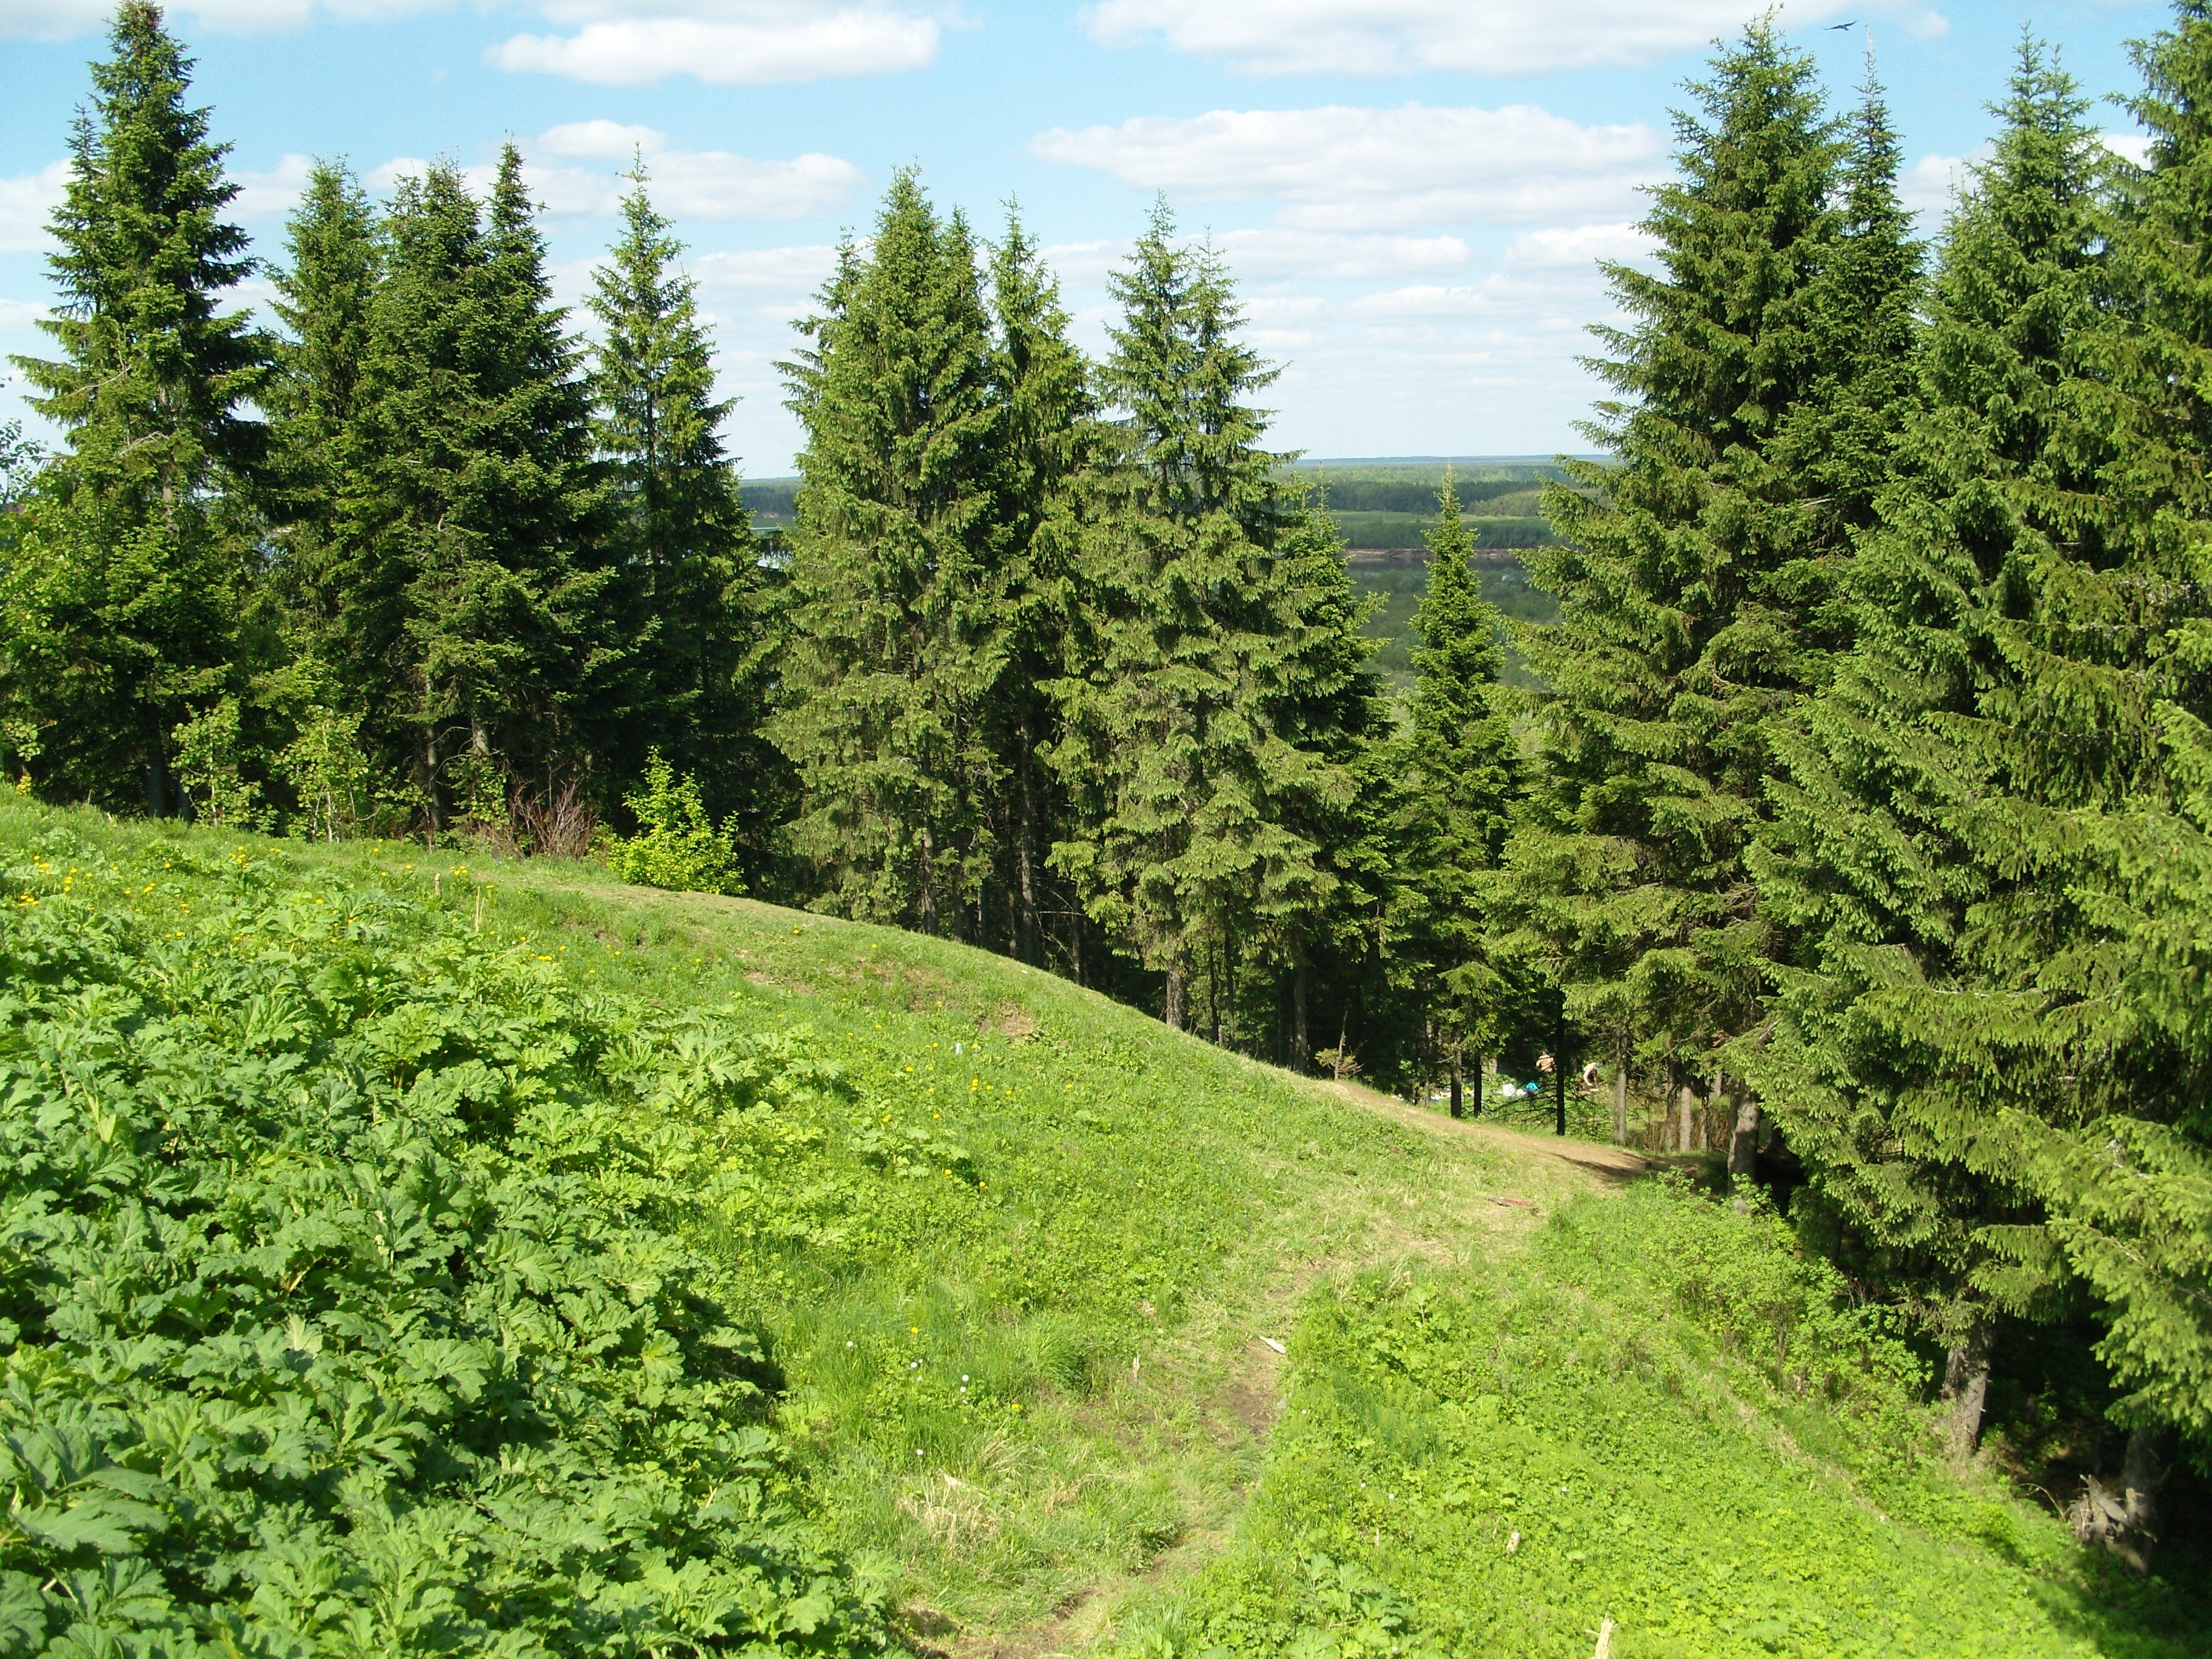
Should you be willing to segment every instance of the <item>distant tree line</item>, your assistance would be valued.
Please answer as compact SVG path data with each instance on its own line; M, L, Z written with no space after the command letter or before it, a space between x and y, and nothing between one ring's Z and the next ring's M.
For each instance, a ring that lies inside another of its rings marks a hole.
M1559 541L1527 556L1558 623L1508 622L1482 595L1463 512L1487 483L1449 479L1438 496L1410 693L1384 695L1326 498L1267 447L1266 386L1224 261L1158 210L1111 283L1110 350L1088 362L1034 239L1013 215L990 243L900 173L866 240L848 240L784 374L805 441L788 531L757 543L723 445L709 338L641 167L592 292L588 347L549 296L543 240L512 146L483 201L440 164L375 204L340 166L317 167L274 271L282 331L265 334L227 298L253 267L185 61L151 4L122 9L55 220L56 357L18 362L64 447L46 463L0 445L0 735L10 773L45 797L333 836L395 834L574 854L602 823L696 850L719 885L985 945L1154 1008L1171 1024L1269 1059L1447 1095L1457 1115L1486 1057L1527 1069L1595 1060L1621 1137L1633 1092L1737 1182L1794 1163L1800 1227L1942 1348L1958 1449L1972 1447L2004 1321L2086 1328L2134 1434L2123 1529L2147 1530L2157 1458L2212 1437L2212 7L2191 0L2140 53L2146 167L2106 151L2071 80L2024 40L1995 140L1929 257L1898 198L1899 143L1874 82L1840 117L1769 22L1719 52L1678 124L1675 167L1644 220L1654 258L1605 268L1625 321L1599 332L1610 397L1545 499Z

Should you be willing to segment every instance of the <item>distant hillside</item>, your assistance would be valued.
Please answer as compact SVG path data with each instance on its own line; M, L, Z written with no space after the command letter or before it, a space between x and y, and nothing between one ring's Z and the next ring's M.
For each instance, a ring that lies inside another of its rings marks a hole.
M1508 616L1543 623L1557 615L1554 600L1529 584L1516 552L1548 544L1553 538L1539 501L1543 483L1564 477L1554 459L1525 457L1411 457L1301 460L1292 469L1316 500L1323 495L1345 537L1354 583L1362 594L1381 601L1364 631L1381 642L1373 662L1394 684L1411 683L1411 617L1426 580L1426 533L1434 525L1437 498L1447 466L1478 549L1484 595ZM799 478L747 480L743 489L757 530L765 532L788 529Z

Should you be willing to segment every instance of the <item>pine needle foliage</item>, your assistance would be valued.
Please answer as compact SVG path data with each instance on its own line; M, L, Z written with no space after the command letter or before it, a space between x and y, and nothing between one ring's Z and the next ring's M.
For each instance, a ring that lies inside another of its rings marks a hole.
M1848 518L1818 469L1856 477L1843 443L1814 405L1861 380L1863 319L1898 314L1913 259L1893 245L1904 221L1892 209L1895 149L1871 100L1854 143L1824 116L1809 63L1762 20L1720 54L1678 124L1677 177L1657 188L1644 228L1657 245L1658 272L1607 267L1631 327L1599 331L1612 356L1592 365L1621 393L1587 429L1612 462L1570 464L1571 483L1549 489L1547 507L1564 541L1530 560L1538 585L1560 596L1560 625L1516 635L1547 694L1539 709L1544 780L1511 850L1518 903L1565 989L1571 1018L1669 1066L1752 1028L1760 1015L1761 962L1770 948L1742 859L1759 813L1770 719L1821 683L1840 634L1834 590ZM1850 441L1888 416L1880 409L1838 423Z
M987 726L1006 657L999 606L1000 532L994 483L1001 419L993 386L993 349L974 242L960 215L940 220L911 170L894 178L866 256L848 243L822 297L823 311L801 325L813 343L786 368L793 409L806 433L792 545L782 702L768 730L799 772L804 804L789 833L820 873L819 906L837 913L962 938L978 931L975 913L994 859L992 811L1000 774Z
M765 848L774 813L786 804L781 759L757 737L769 690L763 626L769 601L750 521L720 432L735 400L717 397L712 343L697 308L696 282L680 268L683 246L651 200L643 161L638 161L621 206L623 232L596 277L589 304L603 327L591 374L594 448L610 473L611 595L623 657L607 670L617 690L595 717L599 749L623 772L636 767L641 751L659 751L706 791L709 808L741 812L757 860Z
M1280 458L1261 448L1267 416L1246 401L1275 376L1237 336L1243 313L1217 254L1177 244L1164 203L1109 287L1122 312L1100 380L1103 398L1118 410L1083 558L1090 618L1060 693L1066 729L1052 761L1074 798L1079 829L1052 854L1117 947L1164 978L1166 1018L1182 1024L1193 976L1206 972L1220 982L1217 1009L1234 1004L1233 975L1255 946L1294 961L1335 898L1341 880L1324 854L1328 819L1355 804L1358 787L1344 744L1375 717L1354 599L1333 526L1279 476Z
M1772 1043L1746 1062L1871 1272L1921 1305L1932 1328L1960 1355L1986 1354L1990 1297L2023 1308L2044 1280L2002 1272L1985 1230L2034 1219L2018 1149L1996 1131L2005 1113L2063 1114L2067 1087L2038 1054L2039 981L2073 927L2064 878L2065 808L2082 798L2046 761L2081 707L2060 688L2090 665L2068 662L2084 635L2067 616L2113 558L2100 526L2100 477L2114 456L2096 369L2108 288L2103 148L2073 82L2033 40L2023 40L1993 154L1953 215L1933 288L1917 417L1850 574L1857 642L1823 692L1777 725L1773 829L1754 860L1766 913L1803 946L1778 974Z
M412 778L434 830L462 812L503 814L515 783L573 775L584 763L580 714L618 673L622 647L605 636L606 574L592 532L604 502L590 457L587 392L562 312L552 304L518 151L507 147L487 206L480 212L454 168L438 164L402 184L387 219L386 273L378 289L363 368L352 467L342 489L336 578L344 599L332 655L392 771Z
M1494 889L1508 831L1525 782L1510 694L1499 683L1504 663L1503 617L1483 596L1473 562L1474 545L1449 471L1438 497L1438 522L1426 536L1430 556L1427 586L1415 614L1414 683L1408 723L1393 749L1401 804L1394 830L1395 974L1431 1012L1455 1086L1466 1054L1495 1053L1519 1013L1519 972L1500 936Z
M1087 362L1069 337L1070 318L1037 243L1010 205L1005 231L990 259L994 392L1002 418L994 489L1000 521L1000 599L1006 665L993 710L993 749L1000 758L1002 782L997 817L998 870L1012 918L1007 945L1019 959L1036 964L1043 959L1048 912L1073 910L1044 860L1066 825L1066 794L1042 758L1058 733L1058 713L1049 690L1062 666L1082 597L1077 587L1084 478L1096 460L1099 435ZM1081 940L1063 926L1058 954L1071 969L1082 966Z
M59 248L47 260L59 295L56 314L40 324L62 350L58 359L15 358L34 389L31 404L62 431L66 447L48 470L6 586L6 695L20 732L15 751L44 787L118 807L137 799L155 817L175 810L170 735L198 702L212 703L229 681L252 535L250 497L261 431L246 410L267 383L269 348L245 311L222 307L252 268L246 233L223 217L238 190L223 174L227 147L210 141L209 112L187 105L191 64L147 0L128 0L110 30L111 57L93 65L94 98L76 119L65 192L51 226Z

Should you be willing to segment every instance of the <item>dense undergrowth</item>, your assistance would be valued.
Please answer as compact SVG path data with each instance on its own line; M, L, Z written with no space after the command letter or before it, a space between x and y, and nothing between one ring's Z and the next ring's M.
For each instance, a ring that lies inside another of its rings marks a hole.
M1769 1214L1737 1215L1682 1187L1652 1184L1566 1206L1509 1265L1378 1271L1316 1296L1292 1346L1296 1376L1263 1484L1237 1547L1131 1622L1127 1652L1155 1659L1235 1656L1584 1656L1609 1620L1617 1659L1843 1656L2193 1655L2201 1652L2212 1613L2201 1587L2137 1579L2075 1547L2055 1516L1985 1480L1960 1480L1935 1456L1923 1364L1882 1310L1850 1306L1832 1272L1798 1254L1787 1228Z
M766 1414L760 1337L730 1315L745 1296L728 1264L684 1243L684 1214L772 1157L776 1108L832 1080L799 1042L570 986L540 951L497 943L387 888L338 883L199 842L116 859L58 827L11 851L0 933L0 1130L6 1359L0 1474L11 1490L0 1600L0 1652L116 1652L633 1654L757 1643L838 1651L875 1645L880 1603L791 1512Z

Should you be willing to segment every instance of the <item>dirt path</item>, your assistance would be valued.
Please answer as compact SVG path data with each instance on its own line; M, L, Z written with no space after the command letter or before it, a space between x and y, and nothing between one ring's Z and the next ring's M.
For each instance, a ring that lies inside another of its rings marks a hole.
M1615 1190L1646 1170L1647 1160L1624 1149L1520 1132L1480 1121L1456 1121L1357 1084L1312 1081L1313 1090L1443 1142L1438 1161L1411 1160L1405 1177L1372 1181L1317 1179L1290 1193L1273 1225L1252 1241L1251 1254L1265 1264L1221 1301L1199 1310L1146 1360L1139 1420L1213 1445L1206 1474L1187 1487L1183 1535L1142 1568L1088 1585L1063 1601L1055 1616L1026 1628L953 1634L944 1651L953 1659L1070 1659L1096 1652L1127 1604L1196 1571L1228 1543L1265 1464L1267 1447L1282 1403L1287 1362L1280 1344L1291 1334L1300 1304L1317 1283L1393 1262L1420 1259L1447 1267L1471 1255L1514 1251L1557 1206L1588 1193Z

